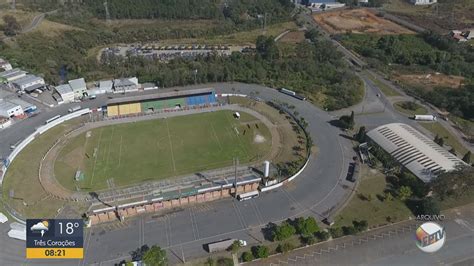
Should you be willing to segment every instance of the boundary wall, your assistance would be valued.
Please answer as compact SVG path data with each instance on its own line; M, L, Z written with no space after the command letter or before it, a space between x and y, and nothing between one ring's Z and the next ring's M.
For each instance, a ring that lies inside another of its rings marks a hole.
M35 139L50 129L64 122L69 120L93 112L88 108L87 108L65 115L49 123L39 127L30 135L22 141L18 145L10 154L5 160L5 164L2 167L2 172L0 176L0 186L2 183L5 175L7 171L10 164L23 149L30 143Z

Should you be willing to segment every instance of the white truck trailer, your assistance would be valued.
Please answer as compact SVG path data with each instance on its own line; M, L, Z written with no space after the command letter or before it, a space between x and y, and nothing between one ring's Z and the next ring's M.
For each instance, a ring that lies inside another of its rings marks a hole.
M433 115L414 115L413 118L414 120L421 121L436 121L437 119L437 117Z

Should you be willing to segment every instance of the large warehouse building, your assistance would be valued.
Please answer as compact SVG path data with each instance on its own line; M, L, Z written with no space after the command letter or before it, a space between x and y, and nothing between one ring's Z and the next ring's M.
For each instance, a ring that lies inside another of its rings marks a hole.
M398 123L392 123L375 128L367 133L371 140L373 141L397 160L401 164L424 182L429 182L442 172L454 170L457 165L466 165L464 162L409 125Z
M215 91L209 88L199 89L181 91L177 91L163 92L158 94L146 95L142 95L127 97L116 98L109 101L107 105L107 110L108 116L128 115L133 114L151 112L164 109L169 109L182 108L187 106L206 105L214 104L216 102Z

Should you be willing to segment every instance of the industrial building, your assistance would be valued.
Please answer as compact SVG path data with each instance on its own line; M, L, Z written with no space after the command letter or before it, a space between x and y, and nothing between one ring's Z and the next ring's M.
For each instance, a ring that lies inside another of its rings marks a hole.
M125 93L129 92L138 91L139 86L138 85L138 80L136 77L134 77L130 78L114 79L113 84L114 92L117 93Z
M0 116L7 117L11 118L12 117L23 115L24 113L20 105L15 104L4 100L0 100Z
M73 90L69 84L63 84L55 87L55 90L59 95L61 97L62 103L67 103L74 102L75 96L75 94Z
M398 123L393 123L378 127L368 132L367 136L374 142L388 153L397 161L424 182L429 182L435 178L441 173L453 170L459 165L466 165L464 162L409 125Z
M10 97L12 98L8 98L7 101L16 105L19 105L22 109L24 113L31 113L37 110L37 106L33 104L23 100L21 98L15 97Z
M12 83L15 87L16 88L22 91L25 91L29 93L33 92L37 89L44 87L45 83L44 79L40 77L33 75L29 74L24 76L13 81Z
M0 78L4 78L5 79L9 82L11 82L18 79L23 77L26 76L27 72L17 68L13 69L6 71L0 73Z
M133 114L151 112L164 109L171 109L182 108L188 106L195 106L213 104L216 102L215 91L212 89L206 88L208 89L198 89L182 91L172 91L149 95L143 95L128 97L116 98L109 101L107 109L108 116L126 115Z
M80 99L87 95L87 89L86 84L84 78L79 78L81 79L77 79L68 81L68 82L74 93L74 98L76 99Z

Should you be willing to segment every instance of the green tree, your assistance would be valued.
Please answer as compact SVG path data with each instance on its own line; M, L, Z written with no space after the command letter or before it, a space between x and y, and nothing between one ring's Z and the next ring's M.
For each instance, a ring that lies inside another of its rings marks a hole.
M305 243L307 245L312 245L316 243L317 241L317 239L312 235L307 235L309 236L304 236L302 239L303 243Z
M401 201L404 201L410 198L412 194L412 191L410 187L406 186L401 186L398 190L398 196Z
M359 129L359 130L356 136L356 140L360 143L362 143L366 141L366 130L365 126L361 126Z
M214 266L215 264L215 262L213 258L212 257L208 257L206 261L205 265L210 266Z
M471 151L468 151L463 157L462 159L465 163L470 164L471 162Z
M277 248L277 252L282 253L286 253L294 249L294 247L291 243L287 242L283 243L280 243Z
M353 223L353 226L357 232L362 232L367 230L368 228L368 222L365 220L363 220L359 221L355 220L351 223Z
M305 32L305 38L310 40L314 42L318 40L317 39L320 35L320 33L315 29L314 28L310 29L311 30Z
M269 252L268 247L260 245L261 246L256 246L252 247L252 252L254 256L254 257L259 258L267 258L269 254Z
M3 25L4 33L7 36L13 36L17 34L20 31L21 27L16 18L11 15L5 15L4 17L3 15L4 27Z
M358 233L358 232L354 226L342 226L342 230L344 235L354 235Z
M241 248L240 243L237 239L236 242L235 240L229 248L229 251L231 251L231 253L236 254L239 250Z
M440 146L443 147L444 145L444 138L439 136L440 135L436 135L434 141L436 143Z
M331 227L329 230L330 233L333 238L338 238L343 236L344 234L344 232L342 228L340 227Z
M166 251L162 249L158 246L154 245L143 255L143 261L146 265L155 266L164 266L168 264L166 253Z
M419 208L416 214L431 215L438 215L440 212L440 208L437 201L430 197L422 200L419 206Z
M242 260L245 262L249 262L253 260L254 258L253 254L250 252L246 251L242 253Z
M286 221L279 226L276 226L273 232L272 231L273 236L273 240L279 241L284 240L290 237L296 233L296 229L289 223Z
M327 241L329 239L330 235L331 234L326 231L320 231L316 233L316 237L317 237L319 241Z
M451 153L456 156L457 156L456 151L453 146L449 151Z
M316 221L313 217L307 217L306 219L302 217L298 217L295 221L296 232L301 235L305 236L314 235L314 233L318 232L319 228Z

